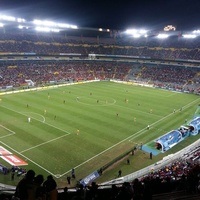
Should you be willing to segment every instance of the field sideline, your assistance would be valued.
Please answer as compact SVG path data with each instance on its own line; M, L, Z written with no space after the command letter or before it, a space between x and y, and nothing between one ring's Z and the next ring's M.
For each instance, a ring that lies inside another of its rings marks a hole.
M5 95L1 95L0 110L0 142L3 147L28 163L28 165L23 168L36 170L37 174L41 173L45 176L52 173L59 185L63 185L66 181L67 175L71 175L71 169L74 168L78 180L84 177L103 166L121 154L132 148L137 143L146 143L171 130L176 129L184 123L185 119L189 119L193 117L195 111L200 102L197 95L188 94L138 86L103 81L97 82L73 85L44 90L19 93ZM9 178L4 177L2 181L12 184ZM2 165L10 166L7 162L1 160ZM168 152L166 153L157 157L166 156ZM145 129L150 124L150 130ZM31 120L29 124L28 120L29 116ZM171 151L175 150L181 147L177 147ZM172 113L175 108L176 112ZM106 181L106 174L104 178Z

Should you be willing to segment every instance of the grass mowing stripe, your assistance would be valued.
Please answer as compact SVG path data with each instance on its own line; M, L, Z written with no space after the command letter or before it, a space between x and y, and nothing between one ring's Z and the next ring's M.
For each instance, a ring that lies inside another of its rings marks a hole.
M170 117L153 126L152 131L145 133L147 124L151 124L170 113L172 113L174 108L177 110L198 97L193 95L177 94L167 98L161 95L170 93L164 91L135 86L131 87L114 83L106 82L100 82L98 83L93 83L53 89L41 92L36 92L24 93L21 95L3 95L1 104L7 107L20 112L34 112L43 115L45 108L47 111L45 117L46 122L74 134L79 126L81 131L80 137L73 134L66 138L64 137L49 144L40 146L29 151L24 152L27 157L32 158L55 175L66 173L71 168L79 165L86 161L86 163L77 168L77 177L81 178L94 170L110 161L115 157L132 147L132 143L128 141L122 142L122 140L133 136L141 130L145 131L135 138L134 142L147 141L159 136L160 132L155 131L154 127L156 128L163 124L165 125L165 130L169 130L170 126L176 126L186 115L184 108L182 117L178 112L174 115L178 118L175 123L170 123ZM38 121L33 120L33 124L28 127L27 117L20 117L8 112L9 114L15 116L17 123L11 130L16 130L17 134L8 140L6 138L2 141L20 152L31 147L63 135L63 131L57 131L50 127L43 126L42 117L38 115L33 115ZM116 101L114 105L96 106L96 99L104 101L114 99ZM80 104L76 100L77 95L83 97L83 102L89 105ZM4 117L0 117L1 121L9 125L8 128L12 125L9 121L4 121ZM88 162L87 160L103 151L106 151ZM23 133L18 134L21 131L25 131L29 127L34 129ZM30 101L30 105L29 109L26 108L26 101ZM133 117L137 117L137 124L133 123ZM20 130L17 126L21 124L24 128ZM124 101L125 97L129 100L127 105ZM107 149L118 143L120 144L108 150ZM153 108L152 116L148 111ZM44 165L41 157L46 158ZM17 144L22 144L21 151ZM116 112L119 112L119 118L116 117ZM47 99L49 91L51 98ZM54 115L57 115L57 120L54 120ZM65 97L66 104L62 104ZM193 109L187 110L191 114ZM138 102L142 105L138 108ZM53 164L59 163L57 166ZM15 118L10 116L13 120Z

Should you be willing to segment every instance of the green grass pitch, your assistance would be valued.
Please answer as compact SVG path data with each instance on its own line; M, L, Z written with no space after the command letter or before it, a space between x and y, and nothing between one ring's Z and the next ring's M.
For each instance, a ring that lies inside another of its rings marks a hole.
M190 94L180 93L158 89L131 85L122 84L106 81L71 85L49 89L4 95L0 95L0 145L27 162L26 169L35 169L36 173L46 176L50 174L54 175L58 184L63 185L66 181L67 175L71 175L71 169L75 168L77 180L83 178L104 165L126 151L132 148L134 144L142 142L144 144L153 140L171 130L176 129L184 123L185 119L192 118L200 101L199 96ZM1 177L0 182L4 181L8 183L13 183L9 178ZM184 147L182 146L172 148L174 151ZM8 166L10 165L1 159L2 164ZM150 124L150 130L145 129ZM105 181L109 176L104 175ZM28 117L32 119L28 124ZM176 112L172 113L175 108ZM179 108L183 108L182 112Z

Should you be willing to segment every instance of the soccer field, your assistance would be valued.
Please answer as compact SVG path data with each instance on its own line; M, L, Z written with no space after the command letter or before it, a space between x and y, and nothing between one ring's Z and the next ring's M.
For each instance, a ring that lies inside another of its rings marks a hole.
M13 154L29 164L23 168L30 169L34 169L38 175L41 173L45 176L52 173L59 185L65 182L67 175L71 175L71 169L74 168L78 180L97 170L118 156L131 149L137 143L146 143L151 141L171 130L176 129L187 119L192 118L196 109L200 102L199 96L190 94L180 93L158 89L138 86L121 84L107 81L96 82L72 85L48 89L11 94L1 95L0 108L0 145ZM7 166L11 165L2 159L0 163ZM150 124L150 130L145 129ZM173 113L174 108L176 112Z

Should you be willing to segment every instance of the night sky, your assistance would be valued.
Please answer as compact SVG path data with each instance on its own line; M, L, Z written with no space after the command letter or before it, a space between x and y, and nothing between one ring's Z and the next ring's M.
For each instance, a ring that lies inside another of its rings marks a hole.
M178 30L191 30L199 28L200 30L200 0L31 0L0 0L0 12L4 14L20 17L31 20L32 19L43 19L74 24L81 27L106 28L120 30L130 28L141 28L152 29L162 28L166 25L171 24L176 26Z

